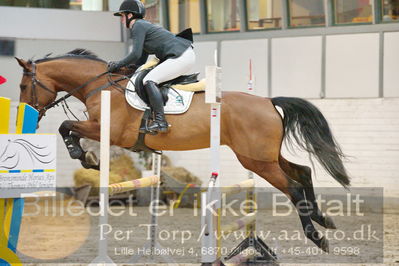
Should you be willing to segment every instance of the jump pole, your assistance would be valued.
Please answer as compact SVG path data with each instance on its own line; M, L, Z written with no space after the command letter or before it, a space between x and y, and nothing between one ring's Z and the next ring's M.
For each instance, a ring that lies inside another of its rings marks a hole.
M113 184L109 184L110 145L110 128L111 104L110 91L102 91L101 96L101 120L100 153L101 164L100 165L100 208L99 225L100 229L99 240L98 255L91 263L91 265L116 265L108 255L107 249L108 247L108 239L106 234L104 234L103 227L109 224L108 222L109 196L111 194L115 194L133 190L145 187L152 186L151 195L152 212L151 221L151 240L148 246L153 252L155 248L163 248L156 242L157 224L157 217L155 213L158 207L159 192L160 186L160 178L161 156L160 154L153 154L153 173L157 175L130 181ZM132 258L133 262L141 258L141 256ZM165 258L166 262L171 262L170 258ZM151 252L151 259L153 255Z
M100 209L99 216L99 225L100 229L99 238L98 255L91 263L91 265L116 265L108 255L108 236L104 234L103 227L108 225L109 193L108 186L109 188L109 174L110 152L110 113L111 106L110 95L110 91L101 91L101 113L100 158L100 198L99 205Z
M154 254L156 250L163 250L164 248L159 244L157 240L158 226L158 219L157 215L158 211L160 194L160 186L161 166L161 154L157 153L153 153L152 156L153 172L158 178L156 183L151 188L151 204L150 209L151 207L150 232L150 241L142 248L145 250L149 250L150 252L149 259L146 261L156 263L154 258ZM135 254L128 263L134 264L139 263L140 259L147 255ZM158 255L167 263L174 263L173 259L168 255Z

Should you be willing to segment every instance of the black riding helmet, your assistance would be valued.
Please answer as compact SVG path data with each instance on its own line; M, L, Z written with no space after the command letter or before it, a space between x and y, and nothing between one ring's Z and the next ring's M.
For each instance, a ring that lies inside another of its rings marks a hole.
M124 0L121 5L118 12L114 13L114 16L122 16L122 14L128 14L130 13L134 15L131 19L127 19L126 22L126 27L128 27L130 23L133 19L143 19L145 16L146 11L143 3L139 0Z

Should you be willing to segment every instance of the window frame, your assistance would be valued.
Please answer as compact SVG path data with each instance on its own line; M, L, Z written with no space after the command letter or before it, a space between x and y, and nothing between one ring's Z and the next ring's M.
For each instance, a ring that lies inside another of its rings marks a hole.
M208 20L209 22L208 15L208 1L212 1L210 0L203 0L205 9L204 8L205 14L205 23L206 27L204 30L206 35L207 34L214 34L237 33L242 31L243 30L242 17L242 11L240 10L239 15L240 13L240 28L239 30L229 31L223 30L225 31L209 31L209 25ZM239 1L239 5L240 9L242 8L242 1L240 0L236 0ZM245 30L247 30L246 27Z
M249 13L248 6L248 1L250 0L243 0L241 1L242 5L242 8L244 12L245 22L245 31L250 32L268 31L283 30L283 11L284 7L282 5L280 12L281 10L281 18L280 27L269 28L257 29L250 29L249 26L249 16L248 11Z
M369 25L373 25L377 18L375 16L375 9L376 5L375 4L376 0L373 0L371 14L373 17L372 21L370 22L366 22L352 23L354 22L348 23L337 23L336 14L336 1L338 0L329 0L331 3L331 20L332 24L331 25L332 27L347 26L354 26Z
M399 23L399 18L396 20L388 21L384 21L383 18L384 14L383 7L384 9L383 1L385 0L376 0L376 5L375 3L376 9L376 15L378 15L378 21L376 21L376 24L388 24Z
M165 4L164 4L166 12L164 16L166 21L165 22L164 28L170 31L171 31L170 20L171 16L170 15L170 7L169 0L160 0L165 2ZM202 19L203 21L202 12L203 8L202 6L204 1L200 0L199 1L199 10L200 14L199 21L199 25L200 31L198 32L193 32L193 35L197 35L204 34L203 29L203 24Z
M291 0L282 0L286 2L287 16L286 20L287 22L287 28L290 29L298 29L317 28L323 28L327 26L327 16L326 12L325 1L322 1L323 3L324 25L312 25L304 26L306 25L298 26L292 26L291 21L291 7L290 9L291 4Z

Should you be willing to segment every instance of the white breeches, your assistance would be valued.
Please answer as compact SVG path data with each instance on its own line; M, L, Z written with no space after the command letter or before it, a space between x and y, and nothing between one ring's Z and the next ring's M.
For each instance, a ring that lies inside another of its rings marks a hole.
M152 81L158 84L174 79L191 71L195 64L196 58L195 54L192 47L190 47L179 57L175 58L171 58L166 60L157 66L147 74L143 80L143 84L147 81Z

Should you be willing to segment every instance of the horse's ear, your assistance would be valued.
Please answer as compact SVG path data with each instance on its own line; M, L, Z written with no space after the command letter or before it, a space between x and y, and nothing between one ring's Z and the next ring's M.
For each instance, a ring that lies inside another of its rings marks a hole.
M24 68L24 69L29 71L29 66L28 62L22 59L20 59L16 57L15 58L21 67Z

